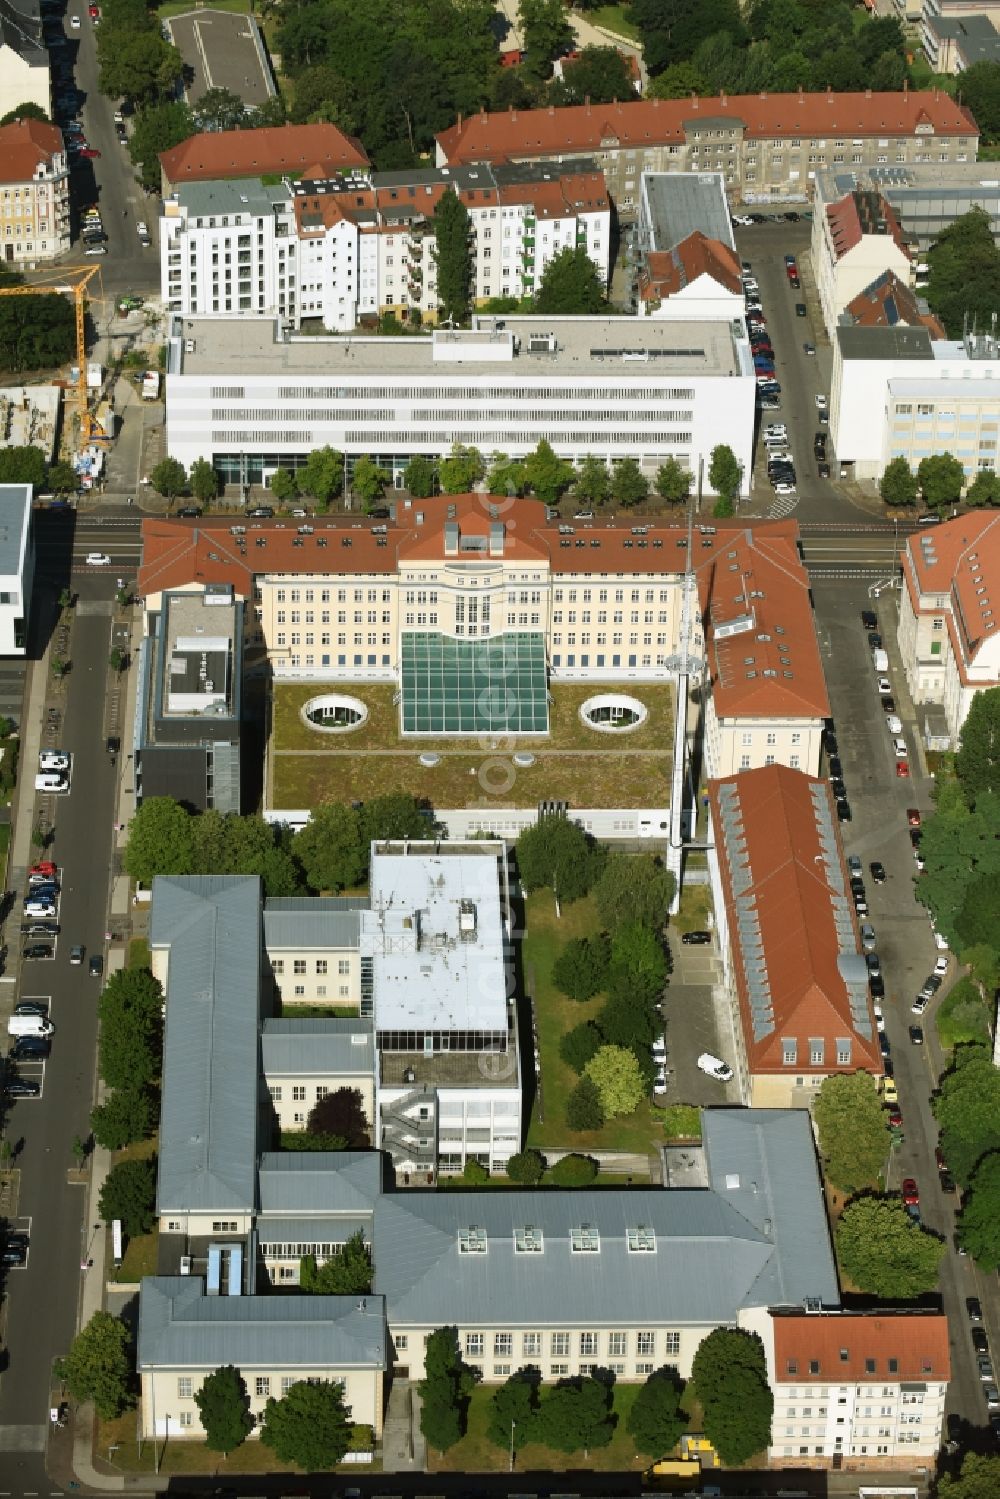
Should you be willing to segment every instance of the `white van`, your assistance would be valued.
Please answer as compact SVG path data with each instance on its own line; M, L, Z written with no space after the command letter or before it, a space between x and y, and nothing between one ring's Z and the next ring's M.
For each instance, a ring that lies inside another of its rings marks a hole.
M888 672L889 668L889 664L887 652L883 649L877 649L872 653L873 665L874 669L877 674L883 674Z
M54 901L50 899L42 900L34 900L29 897L24 903L24 914L26 918L50 919L55 917L56 909Z
M68 782L64 773L53 771L43 771L36 775L34 785L36 791L49 792L62 792L68 790Z
M20 1014L12 1014L8 1021L8 1034L15 1037L29 1036L43 1037L52 1035L55 1029L53 1023L46 1017L40 1015Z
M68 771L70 764L70 759L68 754L62 751L54 750L42 750L39 754L39 768L41 772L63 772Z

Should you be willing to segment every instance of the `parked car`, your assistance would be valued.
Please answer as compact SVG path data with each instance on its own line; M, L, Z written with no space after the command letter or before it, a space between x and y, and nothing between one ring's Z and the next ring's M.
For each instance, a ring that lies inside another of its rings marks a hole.
M915 1205L919 1203L919 1193L916 1181L911 1176L903 1179L901 1186L902 1197L905 1205Z
M985 1329L980 1326L975 1326L971 1328L970 1333L972 1344L977 1354L985 1354L989 1352L989 1345L988 1336Z
M45 943L32 943L25 947L22 954L23 959L28 960L40 960L52 958L53 954L53 948L49 945Z
M93 954L90 959L88 967L90 976L99 978L103 975L104 967L104 960L102 955L98 954Z
M85 954L85 947L81 944L76 944L71 947L69 960L72 965L82 965Z
M711 943L711 933L706 930L692 930L682 934L681 940L684 945L706 945Z
M966 1298L965 1304L968 1318L970 1322L974 1324L981 1324L983 1320L982 1306L978 1297L970 1296Z
M924 1045L924 1034L921 1025L910 1025L908 1029L909 1039L912 1045Z
M909 827L918 828L921 826L921 814L918 808L907 808L907 819Z
M9 1098L38 1098L41 1093L41 1086L38 1082L22 1078L16 1075L7 1075L3 1082L3 1091Z
M698 1068L708 1075L718 1080L726 1082L730 1081L734 1075L731 1067L721 1059L707 1052L699 1055L697 1062Z
M51 1043L49 1037L39 1036L23 1036L18 1038L8 1052L8 1056L12 1061L37 1060L44 1060L50 1055Z
M876 885L881 885L885 883L887 878L884 866L881 861L871 861L870 868L871 877Z

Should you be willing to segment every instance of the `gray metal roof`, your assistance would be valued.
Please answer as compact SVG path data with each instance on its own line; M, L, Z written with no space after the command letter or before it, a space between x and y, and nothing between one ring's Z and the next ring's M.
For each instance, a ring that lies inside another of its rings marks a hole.
M372 1237L372 1218L359 1218L320 1215L312 1217L279 1216L272 1218L259 1218L257 1225L257 1239L263 1245L279 1242L297 1241L343 1243L360 1231L366 1244L370 1244Z
M22 0L18 3L13 3L9 0L0 0L0 44L9 46L32 67L48 66L49 58L43 37L38 0Z
M276 205L290 205L292 197L289 187L284 182L266 187L259 177L235 180L224 179L196 182L184 182L176 187L174 195L192 217L225 214L270 215Z
M702 1137L712 1191L771 1239L772 1253L746 1302L756 1305L799 1305L814 1297L826 1305L839 1305L839 1289L809 1115L805 1110L723 1109L702 1111Z
M369 1019L337 1018L290 1018L264 1019L261 1032L262 1069L266 1078L292 1074L373 1074L375 1061L373 1024Z
M249 1210L254 1206L258 1084L258 1043L261 937L260 932L260 879L255 876L159 877L154 881L151 920L151 944L169 947L158 1180L158 1211Z
M1 484L0 489L0 577L13 578L20 575L31 517L32 486L25 484Z
M143 1279L140 1290L138 1352L138 1369L215 1367L232 1362L244 1372L255 1368L316 1370L385 1367L384 1311L380 1297L302 1295L206 1297L201 1277L160 1277Z
M667 252L696 232L720 241L730 249L735 249L723 175L717 172L695 173L656 173L643 174L643 188L648 209L651 240L648 249Z
M317 948L357 948L359 944L360 913L370 908L368 897L289 897L268 899L264 906L264 942L269 952L291 949L299 950Z
M837 326L836 335L844 359L879 361L911 360L915 361L932 360L934 356L929 331L924 327L917 328L902 324L889 327Z
M292 1152L265 1153L261 1158L258 1176L260 1212L266 1214L301 1215L315 1213L321 1215L335 1213L369 1215L380 1194L382 1182L382 1162L379 1152Z

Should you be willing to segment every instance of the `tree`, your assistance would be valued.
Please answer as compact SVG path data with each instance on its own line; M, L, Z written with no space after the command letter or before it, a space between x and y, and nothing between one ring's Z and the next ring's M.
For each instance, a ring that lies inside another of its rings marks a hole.
M74 1339L66 1356L56 1361L55 1376L64 1382L72 1397L79 1402L92 1401L99 1416L104 1420L113 1420L131 1403L130 1390L129 1331L121 1321L107 1312L97 1311Z
M463 1168L462 1179L465 1184L471 1186L485 1186L490 1177L489 1168L474 1157L470 1156L466 1160Z
M473 1373L463 1364L459 1352L457 1328L450 1326L436 1329L427 1337L424 1358L425 1376L418 1386L422 1402L420 1421L421 1431L429 1445L441 1452L448 1450L464 1434L469 1399L474 1381Z
M630 1049L606 1044L596 1053L587 1066L585 1075L595 1084L605 1118L627 1116L635 1112L645 1095L646 1089L636 1056Z
M74 492L78 486L79 478L74 468L68 462L58 461L49 468L47 480L50 489L57 494L66 494Z
M440 461L438 473L441 491L446 494L459 494L471 491L485 473L485 466L478 450L473 447L466 447L456 443L452 448L448 457Z
M993 1499L1000 1490L1000 1457L968 1452L963 1455L959 1475L944 1472L937 1480L936 1491L939 1499Z
M939 510L958 503L965 483L965 473L962 463L951 453L939 453L922 459L917 469L917 478L925 503L932 509Z
M327 445L310 451L304 464L300 466L296 474L296 480L300 490L315 499L320 507L326 508L332 500L340 495L343 487L344 455Z
M238 95L223 87L216 86L208 89L200 96L192 107L195 123L199 132L219 132L237 130L247 124L247 109L243 101Z
M561 1380L539 1407L535 1425L537 1439L561 1452L568 1453L580 1450L604 1447L610 1443L614 1430L614 1418L611 1412L611 1387L592 1377L581 1376L574 1379Z
M246 1384L239 1370L233 1364L218 1368L206 1377L194 1397L200 1416L207 1448L227 1455L241 1445L253 1428L253 1417L250 1412Z
M266 1403L259 1439L271 1449L281 1461L294 1463L307 1472L330 1469L342 1460L350 1445L351 1437L350 1411L345 1402L344 1387L340 1382L316 1380L295 1383L279 1400L272 1396Z
M299 488L296 475L287 469L279 467L272 475L269 484L271 495L280 505L293 505L299 497Z
M966 502L972 508L982 508L1000 505L1000 475L994 469L986 469L978 472L966 491Z
M650 1003L659 997L667 976L668 966L665 950L657 933L639 921L623 924L615 933L612 939L607 988L610 996Z
M876 1184L886 1159L886 1127L884 1110L872 1075L858 1071L850 1074L832 1074L825 1079L817 1093L813 1112L825 1174L830 1181L844 1193L854 1193Z
M534 450L526 456L523 465L524 479L527 487L533 491L537 498L548 504L554 504L563 492L570 487L574 476L572 464L557 457L550 444L543 438Z
M973 1044L956 1047L951 1068L941 1077L938 1092L932 1100L932 1108L939 1125L942 1151L952 1173L963 1190L969 1184L981 1159L989 1153L1000 1149L1000 1074L994 1066L989 1048L983 1045Z
M494 1393L491 1400L487 1435L494 1444L506 1450L531 1442L538 1408L538 1392L542 1377L537 1369L530 1366L516 1370Z
M368 846L373 842L422 838L427 835L428 825L415 798L405 793L389 793L369 800L363 805L360 815L361 833L367 856Z
M994 243L989 216L977 206L944 229L926 254L931 270L926 292L928 302L945 324L950 337L960 338L966 324L982 327L990 326L991 309L995 307L1000 293L1000 251Z
M519 0L518 13L524 41L525 60L522 65L536 80L549 78L553 60L573 45L573 34L561 0Z
M25 100L4 114L0 119L0 128L20 120L34 119L46 123L50 123L50 118L43 108L33 101Z
M336 1136L344 1140L344 1147L349 1150L370 1148L370 1125L365 1113L363 1097L359 1089L345 1086L332 1091L316 1102L309 1114L306 1127L309 1133Z
M175 99L141 109L135 117L128 145L129 154L134 165L139 168L141 184L149 191L159 190L161 183L160 154L190 138L197 131L194 118L188 105Z
M560 815L544 815L532 826L524 829L518 837L516 846L518 868L523 886L528 892L550 885L562 901L572 901L586 894L602 869L603 853L579 825Z
M773 1407L773 1396L767 1381L766 1355L759 1336L738 1329L717 1328L700 1343L692 1364L692 1381L703 1410L705 1432L727 1466L741 1466L769 1445Z
M524 463L519 460L514 460L499 452L495 452L491 457L489 471L487 477L487 489L490 495L515 497L523 494L527 486L527 479Z
M179 803L168 797L151 797L143 800L132 819L125 855L125 868L133 879L145 885L150 885L157 874L189 874L194 872L194 849L189 815Z
M607 940L602 934L597 934L592 938L571 939L557 956L552 968L552 982L564 993L578 1002L586 1002L603 988L607 975L610 952Z
M955 771L969 806L973 806L983 792L1000 792L1000 689L994 688L976 693L970 704L968 714L960 732L959 747L955 762Z
M963 1200L958 1222L958 1236L961 1243L983 1271L990 1272L1000 1269L1000 1152L994 1151L984 1157L974 1172Z
M76 350L74 304L67 298L41 293L37 295L24 294L0 300L0 360L4 369L17 373L64 364L72 358ZM41 457L40 449L30 449L36 453ZM34 482L11 480L7 482Z
M574 1027L560 1038L559 1053L562 1060L578 1074L583 1074L588 1063L596 1053L602 1044L602 1036L596 1025L591 1021L586 1021ZM586 1124L585 1128L592 1127Z
M440 315L442 320L452 319L458 325L468 322L473 272L470 251L470 221L468 211L457 192L445 191L436 204L433 216L435 239L434 257L436 265Z
M122 96L143 103L153 104L170 98L183 77L184 65L179 49L163 39L156 28L140 31L123 33L119 28L102 28L97 32L100 73L100 92L110 96Z
M0 483L9 484L29 484L38 489L43 487L45 482L45 466L44 457L40 449L30 446L16 446L0 449Z
M662 499L670 503L680 503L688 498L693 478L691 472L684 468L676 458L668 457L658 469L653 482L656 491Z
M531 1148L515 1153L508 1158L506 1172L509 1179L519 1185L536 1186L541 1180L546 1168L546 1158L536 1149Z
M109 654L109 665L115 673L121 673L125 668L128 661L128 654L120 647L114 646Z
M598 1164L591 1156L575 1153L564 1155L552 1165L549 1173L551 1182L559 1187L574 1187L590 1185L596 1178L598 1171Z
M606 1120L597 1087L587 1074L585 1068L593 1058L589 1058L583 1066L583 1073L578 1082L567 1097L565 1113L567 1127L574 1132L594 1131L603 1128ZM594 1054L600 1049L600 1036L598 1036L598 1045Z
M732 448L724 444L714 446L711 452L708 473L709 482L713 491L722 499L734 502L739 493L741 480L741 469Z
M125 1234L130 1237L149 1233L156 1219L155 1205L156 1187L156 1157L145 1157L140 1159L126 1159L118 1162L106 1176L99 1195L99 1213L105 1224L120 1219Z
M679 1439L686 1426L686 1418L680 1409L682 1387L676 1369L663 1366L649 1375L637 1396L628 1415L627 1428L638 1450L654 1457L670 1452Z
M627 58L613 46L591 46L584 47L573 61L564 63L562 79L554 82L549 90L552 102L562 105L598 104L635 99L635 91L631 72Z
M333 66L319 65L308 69L296 79L294 99L291 106L291 121L297 124L327 122L334 124L348 135L357 135L360 112L357 93L351 82L340 75Z
M355 461L351 484L352 491L360 499L365 510L372 509L383 496L385 487L391 480L391 473L377 464L368 455L361 455Z
M973 114L982 134L982 145L994 145L1000 135L1000 65L991 61L981 61L964 70L961 76L961 100Z
M359 814L354 808L338 803L326 803L313 810L308 823L294 836L294 854L301 864L310 888L316 892L337 892L344 888L355 888L364 882L368 867L368 848L363 839Z
M580 503L598 506L603 505L607 499L610 491L610 477L607 466L604 460L587 454L578 464L573 487L573 495Z
M879 482L879 488L882 499L887 505L895 507L911 506L915 503L918 489L917 480L905 458L897 456L888 463Z
M594 888L594 896L599 918L603 926L612 932L623 923L639 922L658 932L663 928L675 888L674 875L666 870L659 857L647 854L635 855L615 851L609 854Z
M629 1049L638 1057L647 1053L655 1035L663 1024L657 1020L648 997L635 994L629 987L627 970L621 974L614 970L610 979L617 992L608 999L597 1020L597 1026L603 1042L608 1045Z
M648 497L649 483L642 471L637 460L633 458L627 458L614 461L612 466L611 483L611 496L615 503L627 508L638 505Z
M430 459L421 455L414 455L407 463L403 476L403 484L413 498L428 498L434 494L435 484L435 467Z
M144 1089L120 1088L112 1091L104 1102L95 1106L90 1115L91 1130L97 1143L107 1150L118 1150L147 1137L152 1127L153 1112L148 1093Z
M205 505L211 504L219 495L219 478L211 463L203 458L198 458L192 465L189 477L189 483L192 494L199 503Z
M938 1268L947 1246L912 1220L899 1199L871 1194L854 1198L844 1209L838 1222L835 1235L838 1258L842 1269L859 1291L888 1300L913 1300L934 1289L937 1283Z
M182 464L176 459L167 457L155 466L150 473L150 481L159 494L169 499L173 499L186 492L188 483L187 474Z
M541 314L558 315L598 314L606 309L604 285L598 269L584 246L567 246L551 258L542 274L534 299L534 311Z
M332 1255L319 1267L314 1255L305 1255L300 1261L299 1286L304 1293L331 1295L364 1295L371 1291L372 1265L362 1232L358 1230L344 1244L339 1254Z
M651 79L645 96L655 99L688 99L693 95L707 95L711 93L711 89L693 63L682 61L671 65L663 70L657 77Z

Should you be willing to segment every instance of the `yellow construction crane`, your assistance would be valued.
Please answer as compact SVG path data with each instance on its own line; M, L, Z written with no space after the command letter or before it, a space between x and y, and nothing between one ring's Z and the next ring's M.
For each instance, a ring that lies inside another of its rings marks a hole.
M67 271L48 273L60 279L53 285L47 280L0 289L0 296L21 296L47 294L68 294L74 298L76 329L77 368L77 400L81 444L89 442L95 437L104 435L89 413L87 378L85 332L85 289L93 277L101 275L101 266L94 266L68 272L78 278L71 284L65 280ZM101 293L95 300L104 302L103 284L101 280Z

